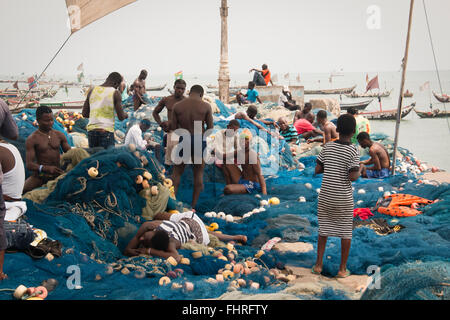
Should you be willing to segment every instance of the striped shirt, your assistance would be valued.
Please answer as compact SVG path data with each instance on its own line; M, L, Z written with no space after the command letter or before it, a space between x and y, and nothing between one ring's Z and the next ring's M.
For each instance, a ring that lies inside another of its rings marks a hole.
M167 221L163 221L158 228L158 229L166 231L169 235L169 237L173 238L179 241L183 244L186 243L191 240L195 240L195 236L191 231L190 227L185 221L181 220L177 222Z
M280 131L280 133L284 138L287 143L292 142L290 141L298 143L298 133L296 129L293 125L289 125L289 126L286 131Z
M359 170L359 166L360 160L358 148L354 145L339 141L331 142L326 144L317 158L317 163L324 167L323 179L318 199L318 208L319 234L322 236L330 236L348 239L352 239L353 211L354 207L352 185L349 176L349 172Z

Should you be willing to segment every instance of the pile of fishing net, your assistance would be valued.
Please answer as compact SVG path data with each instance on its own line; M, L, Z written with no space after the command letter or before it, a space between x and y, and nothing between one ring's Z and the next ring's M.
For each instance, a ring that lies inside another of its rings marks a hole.
M247 244L228 245L213 238L210 247L199 245L186 245L178 252L190 261L175 265L170 261L154 257L142 256L130 258L123 256L122 250L143 222L159 211L188 210L192 195L192 169L187 167L181 182L176 201L167 178L169 174L153 155L124 147L102 151L93 155L87 155L37 201L27 200L27 221L35 227L46 231L49 238L61 241L64 250L61 257L35 260L23 253L7 254L4 269L10 278L2 282L2 288L14 288L21 284L34 287L47 278L56 278L60 284L47 299L193 299L216 298L233 289L245 294L278 293L288 288L288 284L277 276L273 269L283 270L286 265L309 268L315 263L318 236L317 201L323 176L314 174L316 156L300 157L296 165L292 156L283 157L287 151L272 143L270 135L257 145L268 148L268 155L281 154L279 167L265 175L268 195L223 195L225 181L222 171L213 164L205 166L204 185L198 204L197 213L206 226L226 234L247 236ZM379 266L383 277L380 289L365 291L363 299L393 298L442 299L449 296L444 283L448 283L450 204L450 186L422 183L419 173L408 170L385 180L358 179L353 185L355 208L371 210L372 214L367 223L355 223L351 249L347 267L354 275L367 275L370 267ZM373 209L380 198L397 193L416 195L436 202L419 209L421 214L410 217L399 217L382 214ZM340 239L329 238L325 254L323 275L332 277L337 273L340 262ZM262 246L275 237L281 238L283 242L301 242L313 245L312 249L304 252L269 250L261 251ZM345 293L330 288L309 295L295 294L302 299L344 299L350 297ZM71 275L77 267L81 276L79 284ZM226 123L216 118L215 126L217 130L225 127ZM395 281L401 273L403 277L401 291ZM154 136L162 139L162 132L155 128ZM148 185L143 185L139 177L145 174ZM10 299L11 295L1 292L0 299ZM413 164L417 166L416 159L405 150ZM420 260L423 264L419 269L415 262ZM242 128L249 128L249 124L241 123ZM134 121L138 119L134 114L129 120ZM422 272L427 278L420 279Z

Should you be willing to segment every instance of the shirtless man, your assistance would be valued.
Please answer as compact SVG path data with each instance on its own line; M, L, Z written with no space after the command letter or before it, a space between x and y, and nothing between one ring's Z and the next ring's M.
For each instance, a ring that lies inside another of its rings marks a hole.
M176 103L173 107L170 125L171 130L183 129L188 131L190 140L183 143L183 135L179 132L181 147L183 152L186 144L190 144L191 154L184 156L180 154L183 158L180 164L175 164L174 167L172 177L175 193L177 194L181 176L182 176L186 164L193 164L194 182L193 198L191 205L193 209L196 206L200 193L203 189L203 177L204 163L203 152L206 147L206 142L204 139L204 132L213 128L213 118L211 105L203 100L204 91L202 87L198 85L194 85L190 90L189 97L180 102ZM174 157L170 153L173 162Z
M389 177L390 173L390 160L388 152L384 146L376 142L374 142L370 139L370 135L366 132L361 132L357 137L358 141L362 148L369 148L370 159L361 162L362 166L362 176L366 178L375 178L380 179L384 178ZM365 166L373 164L373 167L368 168Z
M263 195L267 195L267 190L265 180L262 174L260 162L259 158L256 152L252 150L250 146L251 138L251 134L244 131L239 138L244 141L244 145L243 149L237 151L236 154L238 161L237 163L241 165L242 172L236 164L226 164L223 170L227 170L232 182L232 183L225 186L224 191L224 195L239 194L249 194L262 193ZM242 162L238 153L240 152L244 152L244 158Z
M131 87L132 92L133 90L134 111L138 110L142 104L145 104L145 101L143 99L144 94L146 93L145 82L146 79L148 74L146 70L142 70L138 78L134 82Z
M186 82L182 79L177 79L174 84L174 94L170 96L162 98L156 107L153 112L153 117L155 120L161 127L166 134L164 137L164 143L166 148L165 155L165 165L171 165L173 164L170 158L173 149L176 144L172 144L172 132L169 125L171 121L173 106L177 103L185 99L184 95L186 87ZM167 114L168 120L163 122L159 114L164 110L165 107L167 110Z
M36 119L38 123L38 129L29 136L26 141L26 168L33 173L25 182L23 193L24 194L45 184L49 181L56 178L64 172L60 167L60 147L64 153L71 149L65 136L63 133L52 129L54 121L52 110L49 107L41 106L36 109Z
M296 111L293 122L294 124L297 120L301 119L305 119L308 113L309 114L311 112L312 108L312 104L308 102L309 103L305 103L304 108L301 110Z
M265 128L255 120L256 115L258 114L258 110L256 106L254 105L249 105L246 112L239 112L234 115L234 119L239 120L244 120L248 121L258 128L260 130L266 131L268 133L272 135L276 135L277 134L271 132ZM260 120L258 120L267 125L271 125L275 126L276 125L275 121Z
M317 114L316 119L317 117L317 123L319 124L323 131L323 138L308 139L307 143L318 142L323 142L323 144L325 144L332 141L338 140L339 136L339 135L336 130L336 126L331 122L327 120L327 112L324 110L320 110Z

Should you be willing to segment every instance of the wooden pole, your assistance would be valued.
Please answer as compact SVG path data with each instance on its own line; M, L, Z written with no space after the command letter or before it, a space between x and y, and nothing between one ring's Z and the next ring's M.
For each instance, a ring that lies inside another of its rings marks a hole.
M229 99L230 95L229 93L230 85L230 78L228 62L228 30L227 23L228 11L227 0L222 0L221 3L220 14L221 12L221 53L219 75L218 81L219 83L219 99L224 103L229 103Z
M404 88L406 73L408 58L409 51L410 35L411 28L414 3L414 0L411 0L408 27L407 38L406 43L405 54L403 59L402 68L403 69L402 74L401 84L399 98L397 113L396 127L395 132L394 146L394 150L392 166L392 170L391 172L393 176L395 174L395 170L397 155L398 140L400 123L401 121L402 107Z

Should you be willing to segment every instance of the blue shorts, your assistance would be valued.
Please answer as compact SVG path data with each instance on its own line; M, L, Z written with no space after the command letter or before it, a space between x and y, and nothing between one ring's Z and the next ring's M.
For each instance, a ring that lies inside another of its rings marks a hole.
M238 182L238 184L242 184L246 189L249 194L257 193L261 193L262 191L262 189L259 183L247 180L240 178Z
M386 178L390 176L390 172L388 168L384 168L380 170L372 170L368 169L366 170L366 174L368 178L372 178L381 179Z

